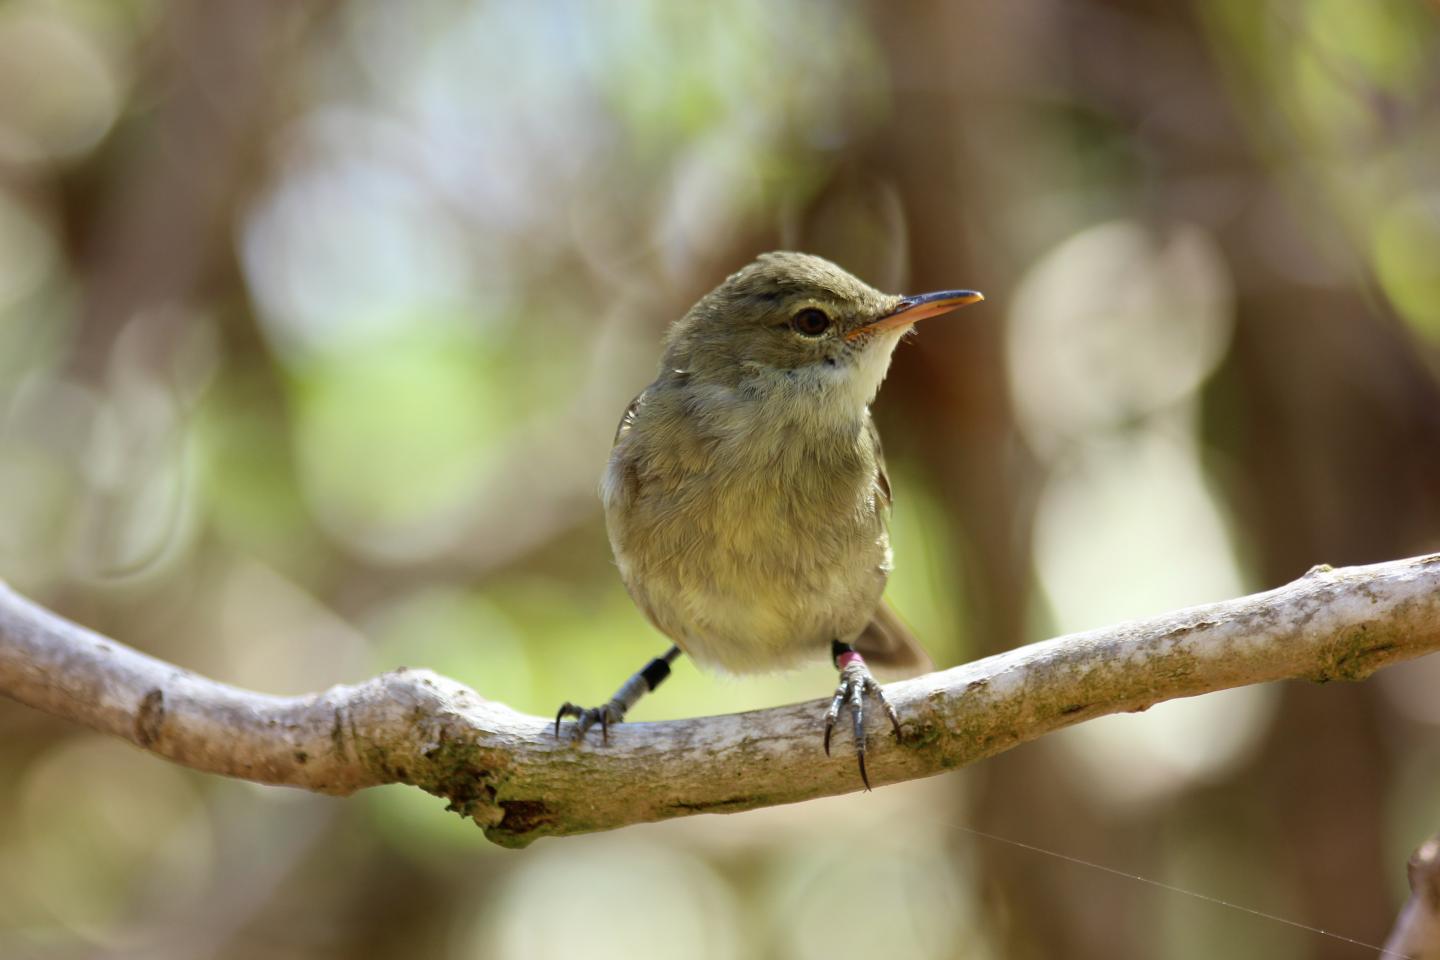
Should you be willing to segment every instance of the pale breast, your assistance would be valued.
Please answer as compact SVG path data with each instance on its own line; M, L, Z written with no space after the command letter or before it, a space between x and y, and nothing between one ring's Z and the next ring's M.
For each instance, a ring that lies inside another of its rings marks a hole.
M656 625L700 663L732 672L769 671L827 655L832 640L850 640L864 628L879 602L891 566L884 503L876 487L877 465L865 429L817 436L748 412L722 429L693 430L652 410L648 423L616 444L602 487L611 542L623 578L634 600Z

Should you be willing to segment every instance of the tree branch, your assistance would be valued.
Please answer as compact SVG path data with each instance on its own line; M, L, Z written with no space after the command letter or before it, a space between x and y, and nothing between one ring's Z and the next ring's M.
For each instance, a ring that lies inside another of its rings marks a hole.
M1408 874L1412 894L1400 913L1382 952L1383 956L1401 956L1416 960L1440 960L1440 833L1424 842L1413 854L1408 863Z
M401 669L363 683L296 698L268 696L217 683L77 626L0 586L0 694L106 733L193 769L334 794L392 782L410 783L450 800L452 809L475 819L495 843L519 847L545 835L567 835L704 812L731 812L854 791L860 785L846 744L833 760L820 751L822 700L741 714L657 723L626 723L611 731L608 745L568 746L551 736L551 721L518 713L431 671ZM1361 680L1384 665L1440 650L1440 554L1342 570L1320 567L1278 590L1043 642L886 687L904 722L905 743L897 746L874 717L867 761L876 784L920 778L956 768L1089 718L1231 687L1283 679Z

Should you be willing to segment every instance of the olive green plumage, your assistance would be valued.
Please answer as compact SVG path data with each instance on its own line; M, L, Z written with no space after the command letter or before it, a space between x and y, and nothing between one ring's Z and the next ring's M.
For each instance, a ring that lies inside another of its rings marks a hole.
M633 401L622 420L602 485L608 529L620 571L631 596L654 624L699 663L736 673L775 670L828 656L833 641L853 643L872 662L899 668L922 669L928 660L881 598L892 564L887 528L891 498L880 441L868 409L907 325L872 332L861 330L902 306L902 298L880 292L821 258L799 253L771 253L746 266L700 300L670 331L658 378Z

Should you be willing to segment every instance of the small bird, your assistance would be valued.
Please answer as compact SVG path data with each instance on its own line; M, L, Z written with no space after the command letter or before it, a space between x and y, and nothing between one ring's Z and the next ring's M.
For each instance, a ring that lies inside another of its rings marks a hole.
M554 723L573 716L572 739L579 740L598 722L604 736L645 693L659 686L682 651L704 666L734 673L768 672L830 655L839 672L839 682L824 720L824 751L843 707L849 705L861 780L870 789L865 767L864 700L869 694L884 708L900 740L900 722L866 663L913 672L928 668L929 660L881 595L893 566L887 528L892 497L878 433L869 410L899 341L917 322L984 299L977 291L957 290L903 297L878 291L827 260L799 252L764 253L702 298L670 329L658 377L629 404L620 422L601 486L609 536L622 579L637 606L674 645L631 677L606 704L589 709L565 702Z

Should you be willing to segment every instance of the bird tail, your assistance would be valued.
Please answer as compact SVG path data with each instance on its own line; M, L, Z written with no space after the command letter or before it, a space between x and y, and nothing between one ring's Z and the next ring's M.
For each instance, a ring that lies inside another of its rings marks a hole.
M870 622L852 643L856 650L870 663L883 668L888 672L911 676L927 672L934 668L932 661L916 640L907 626L886 600L881 602Z

